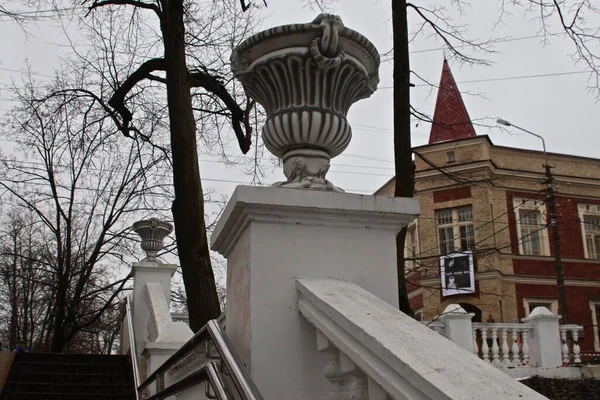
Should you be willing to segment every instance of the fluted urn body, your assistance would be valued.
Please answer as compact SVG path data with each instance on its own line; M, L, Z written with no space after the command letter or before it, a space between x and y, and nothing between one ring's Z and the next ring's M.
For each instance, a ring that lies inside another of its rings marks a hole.
M132 226L133 230L141 237L141 247L146 253L147 257L141 261L150 262L154 262L158 261L157 255L159 251L163 249L164 245L164 238L173 231L173 225L167 222L154 218L135 222Z
M263 106L267 114L267 119L262 131L263 140L268 150L283 161L284 171L287 181L274 184L283 187L342 191L325 178L332 158L342 153L350 143L352 132L346 117L350 106L358 100L369 97L376 89L378 82L379 55L373 44L360 34L344 26L338 15L321 14L311 23L280 26L259 33L247 39L234 49L231 62L232 71L242 83L248 95Z

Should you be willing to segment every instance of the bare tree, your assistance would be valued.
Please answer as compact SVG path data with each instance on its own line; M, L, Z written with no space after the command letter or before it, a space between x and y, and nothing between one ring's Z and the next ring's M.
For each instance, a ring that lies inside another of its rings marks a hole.
M241 10L237 1L229 0L209 4L166 0L157 0L145 2L134 0L95 0L88 2L90 12L96 21L102 20L120 8L129 8L130 24L143 28L155 25L154 37L140 38L153 44L145 47L147 58L134 60L135 69L126 76L114 81L113 94L107 102L124 135L130 137L150 137L134 116L138 114L136 94L149 83L164 85L166 109L169 119L168 129L175 198L172 207L178 251L187 297L191 328L197 332L209 319L216 318L221 312L211 264L204 217L203 191L198 164L197 139L211 119L228 118L242 153L249 151L252 137L250 118L253 103L245 99L242 91L236 89L227 64L227 57L232 47L249 33L251 16ZM140 42L129 40L129 46L141 46Z
M164 155L146 142L136 138L129 140L123 137L102 105L93 97L66 88L75 86L86 87L85 76L70 76L59 76L45 89L31 79L26 82L26 89L17 92L19 104L9 115L9 121L2 129L2 136L16 142L16 149L13 155L3 157L0 184L7 202L16 209L32 213L36 229L41 230L42 254L38 257L29 257L25 259L44 265L46 284L51 287L50 318L46 327L50 341L49 350L57 352L65 350L77 334L96 325L105 311L114 308L120 294L130 276L121 268L125 266L125 257L130 254L133 241L127 238L131 216L149 209L161 208L153 194L160 193L165 184L154 177L165 161Z

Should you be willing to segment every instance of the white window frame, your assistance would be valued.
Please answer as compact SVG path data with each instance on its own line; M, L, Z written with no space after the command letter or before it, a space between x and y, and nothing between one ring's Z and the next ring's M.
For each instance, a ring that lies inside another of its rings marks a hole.
M418 256L420 248L419 247L419 241L418 222L417 218L408 224L404 250L405 264L405 272L411 272L414 268L415 264L414 261L408 261L407 258L414 258ZM411 238L411 234L415 242L415 251L414 255L409 242Z
M540 255L524 254L523 243L521 239L521 222L520 211L523 210L536 211L540 213L540 219L541 217L540 225L547 224L548 219L547 218L545 202L539 200L533 199L513 198L513 207L516 224L519 254L523 255L540 256L549 256L550 252L547 226L539 231L540 251Z
M596 253L596 257L592 257L590 250L587 243L586 232L584 220L584 216L596 216L600 217L600 205L584 204L578 204L578 214L581 226L581 232L583 244L584 252L584 257L590 259L600 259L600 249L597 249Z
M473 245L476 244L474 215L473 206L472 204L464 204L466 205L449 208L444 208L436 209L434 213L436 226L436 235L438 243L438 248L440 251L440 255L444 256L450 254L462 252L460 229L463 226L471 225L473 229ZM453 232L454 251L446 254L442 254L442 243L440 239L440 228L449 228L451 227ZM452 224L439 224L438 215L440 211L451 211L452 215ZM459 221L459 210L470 206L472 219L469 221ZM465 249L464 251L471 251L475 249Z
M595 300L593 301L589 301L589 305L592 318L593 336L594 345L594 349L596 352L600 352L600 342L599 323L597 315L595 308L600 306L600 300Z
M530 303L544 303L550 305L550 310L554 315L558 315L558 300L549 298L523 298L523 305L525 317L529 316L530 313L529 308Z

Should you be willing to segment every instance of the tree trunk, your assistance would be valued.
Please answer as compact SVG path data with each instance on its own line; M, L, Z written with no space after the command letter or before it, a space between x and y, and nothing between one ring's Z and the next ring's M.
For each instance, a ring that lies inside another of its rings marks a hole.
M65 332L66 302L68 282L67 280L66 283L64 273L59 279L56 298L56 301L54 309L54 326L50 351L54 353L59 353L63 351Z
M175 199L172 206L177 246L186 291L191 330L196 332L209 320L219 316L220 310L213 271L212 270L205 225L203 195L198 164L195 123L193 113L188 72L185 56L184 29L184 6L182 0L165 0L165 15L161 25L164 40L168 106L170 122L170 133L174 180Z
M412 152L410 130L410 70L408 45L409 41L406 0L392 0L393 43L394 47L393 96L394 120L394 149L395 171L395 184L394 197L413 197L414 189L414 169L412 159ZM399 306L401 311L409 315L413 314L409 301L406 286L404 250L407 230L405 226L397 236L396 243L399 296Z

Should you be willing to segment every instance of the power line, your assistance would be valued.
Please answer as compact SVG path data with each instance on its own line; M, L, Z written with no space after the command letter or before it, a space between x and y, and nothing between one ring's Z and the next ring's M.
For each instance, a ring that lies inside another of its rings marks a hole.
M488 82L492 82L516 80L531 79L551 77L558 76L566 76L584 74L590 74L594 71L567 71L565 72L557 72L541 74L524 75L512 76L493 78L486 78L474 80L459 81L457 84L481 83ZM426 87L432 86L431 84L424 83L420 84L415 84L415 87ZM377 88L384 90L393 89L393 86L381 86ZM14 72L24 72L19 70L4 68L0 68L0 70L4 70ZM53 78L52 76L40 74L35 74L43 77ZM0 90L11 90L10 88L4 87L5 88L0 88Z
M529 79L550 77L557 76L565 76L583 74L589 74L594 73L591 71L570 71L566 72L561 72L541 74L514 76L494 78L488 78L475 80L461 81L457 82L457 84L479 83L486 82L493 82L514 80ZM433 86L430 84L424 83L422 84L416 84L415 87ZM393 89L393 86L384 86L377 89Z
M562 36L566 33L562 32L556 33L547 33L542 35L524 36L522 37L506 38L493 39L489 40L489 44L504 43L518 41L534 39L538 38L542 39L548 36ZM439 51L447 49L446 47L440 47L434 48L420 50L410 51L409 54L415 54L431 52ZM453 46L456 48L470 47L467 45L462 45L460 46Z

